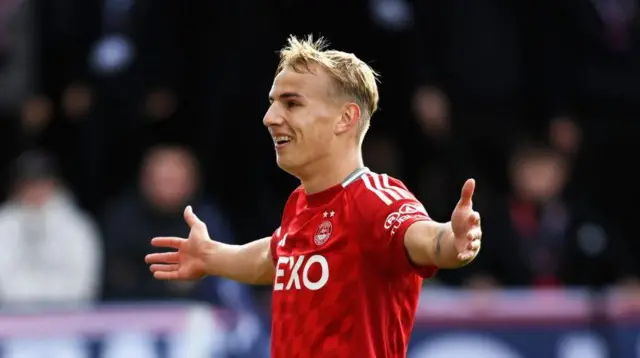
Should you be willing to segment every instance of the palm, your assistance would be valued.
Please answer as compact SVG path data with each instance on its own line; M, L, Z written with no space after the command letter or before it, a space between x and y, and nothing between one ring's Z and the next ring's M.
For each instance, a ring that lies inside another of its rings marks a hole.
M451 219L451 225L453 233L455 237L455 246L459 254L463 257L474 257L479 248L481 235L480 222L480 215L473 210L473 206L472 199L475 188L475 181L471 179L464 183L462 191L461 197L452 214Z
M203 259L204 251L202 247L202 237L192 229L187 240L186 239L178 249L178 274L181 279L195 279L200 278L205 275L204 268L204 261Z
M152 240L152 245L158 247L174 249L178 251L149 254L145 259L147 263L151 264L150 268L156 278L161 279L193 280L201 278L206 274L205 266L206 244L210 240L206 226L203 222L199 220L190 207L185 210L185 218L191 229L187 239L175 237L157 237Z

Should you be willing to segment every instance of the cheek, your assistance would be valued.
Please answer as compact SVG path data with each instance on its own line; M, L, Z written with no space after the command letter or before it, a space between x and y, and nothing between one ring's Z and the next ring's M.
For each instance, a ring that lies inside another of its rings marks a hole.
M328 144L333 134L333 129L328 121L323 118L318 117L311 112L304 113L304 119L298 122L300 124L298 127L299 133L302 137L305 144L314 146L323 145L324 146Z
M324 152L328 152L330 149L333 136L333 129L327 125L320 125L315 126L313 130L313 137L309 138L315 149L318 153Z

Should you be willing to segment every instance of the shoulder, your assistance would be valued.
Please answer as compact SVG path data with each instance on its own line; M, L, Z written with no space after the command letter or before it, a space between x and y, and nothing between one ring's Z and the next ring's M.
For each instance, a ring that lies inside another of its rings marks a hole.
M400 207L406 204L418 205L422 207L415 197L407 188L402 181L386 174L381 174L373 172L367 172L350 185L350 196L354 203L355 208L365 217L370 218L397 210Z
M290 196L290 198L297 197L304 194L304 187L301 185L300 185L295 189L294 189Z
M294 214L297 212L297 208L302 201L304 201L304 189L302 185L295 188L289 196L285 204L283 212L283 216L286 215Z
M364 235L358 235L363 238L361 247L374 257L376 261L376 265L386 271L404 274L410 272L418 272L423 277L430 277L434 273L432 266L425 270L420 269L417 271L408 258L404 239L406 231L416 222L431 220L423 206L401 181L385 174L369 173L362 175L354 184L348 205L353 202L360 214L358 232L366 232L366 240Z
M18 212L17 207L14 203L10 201L7 201L1 205L0 206L0 218L4 218L9 217L16 214Z
M279 227L272 233L271 238L272 242L278 242L282 239L281 237L281 228L285 223L293 218L296 214L298 210L297 209L301 201L304 200L304 189L301 184L290 194L283 209L282 214L281 222Z
M16 218L19 214L19 210L18 210L17 206L10 202L6 202L6 203L0 206L0 224L3 225L7 225L7 224L11 225L17 222Z
M289 196L286 205L288 205L292 203L296 204L298 200L304 196L304 189L302 185L299 185L296 189L295 188Z

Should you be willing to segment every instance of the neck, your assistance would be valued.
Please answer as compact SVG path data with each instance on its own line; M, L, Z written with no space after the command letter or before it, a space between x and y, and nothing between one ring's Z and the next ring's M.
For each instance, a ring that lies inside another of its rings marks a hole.
M318 193L341 183L352 173L357 169L364 167L362 156L360 151L355 151L348 155L341 154L336 156L329 156L315 163L314 166L305 171L305 175L298 176L306 193L311 194Z

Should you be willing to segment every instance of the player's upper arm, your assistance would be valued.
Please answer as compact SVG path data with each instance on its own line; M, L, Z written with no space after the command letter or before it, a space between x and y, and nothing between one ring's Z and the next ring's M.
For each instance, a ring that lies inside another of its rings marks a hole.
M259 264L257 271L259 273L255 284L273 284L275 276L275 269L277 258L277 246L280 240L280 228L278 228L272 235L256 241L255 243L259 243L261 252Z
M271 251L271 241L272 237L266 237L259 240L263 242L262 246L264 246L260 262L261 270L260 269L261 274L259 278L259 283L268 284L272 284L275 276L275 266L273 262Z
M414 272L424 277L432 277L437 268L431 265L421 266L415 265L408 254L405 239L406 232L415 223L420 222L431 221L424 207L407 189L400 181L382 174L368 173L363 176L363 189L359 195L358 206L364 220L372 233L371 243L367 246L374 251L378 257L390 270L404 272ZM417 262L426 262L421 260Z
M238 264L242 265L242 269L237 272L238 281L257 285L273 283L275 272L275 267L272 262L270 245L271 237L267 237L251 242L241 246L238 255L234 256L234 261Z

